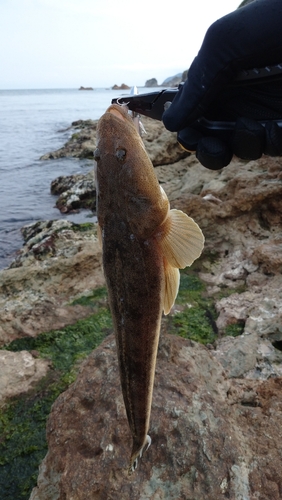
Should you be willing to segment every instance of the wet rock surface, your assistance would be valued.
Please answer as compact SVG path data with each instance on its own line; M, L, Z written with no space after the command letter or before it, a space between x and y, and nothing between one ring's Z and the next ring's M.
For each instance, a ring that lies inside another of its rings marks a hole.
M131 447L131 440L121 394L114 340L111 336L89 356L82 366L76 382L58 398L52 409L47 428L49 451L40 468L38 487L33 490L30 500L72 499L72 500L121 498L140 499L192 499L196 500L245 499L280 499L282 488L281 468L282 408L282 378L263 380L227 378L221 365L207 348L194 342L168 335L162 335L159 348L152 409L150 433L153 443L144 455L133 475L129 476L127 470Z

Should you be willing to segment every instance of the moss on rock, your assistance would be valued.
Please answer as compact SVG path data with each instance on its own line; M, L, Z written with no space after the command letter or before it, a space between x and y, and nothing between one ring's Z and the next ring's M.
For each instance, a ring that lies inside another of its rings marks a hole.
M205 284L197 277L193 266L181 272L179 293L176 300L176 304L173 313L167 317L167 328L168 332L205 344L214 343L217 331L215 320L217 315L214 306L213 300L205 296Z
M46 377L40 381L32 391L17 399L13 400L0 411L0 498L7 500L28 499L32 489L35 485L38 472L38 467L47 452L47 444L45 434L46 421L54 401L75 379L80 361L86 357L91 351L97 347L112 328L112 321L108 307L100 302L100 307L96 301L105 297L105 289L97 289L91 296L94 313L86 319L80 320L75 324L62 329L42 334L35 338L27 337L13 341L6 349L13 351L28 350L39 356L49 359L52 364L52 368Z

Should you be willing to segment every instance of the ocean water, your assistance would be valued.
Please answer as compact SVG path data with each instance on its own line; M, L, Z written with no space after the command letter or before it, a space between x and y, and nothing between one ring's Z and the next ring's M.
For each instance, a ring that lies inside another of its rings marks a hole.
M65 130L73 121L81 119L98 119L110 104L112 98L124 95L127 91L114 91L110 89L98 89L91 91L79 91L75 89L57 90L0 90L0 198L1 202L0 219L0 269L8 266L23 243L20 230L23 225L40 220L59 219L66 218L75 222L89 221L93 215L88 211L82 211L78 214L63 215L54 207L56 198L50 194L50 185L52 180L61 175L67 175L88 172L93 166L91 161L66 158L56 160L40 161L39 158L45 153L59 148L66 142L73 132L72 130ZM144 93L149 89L140 88L138 93Z

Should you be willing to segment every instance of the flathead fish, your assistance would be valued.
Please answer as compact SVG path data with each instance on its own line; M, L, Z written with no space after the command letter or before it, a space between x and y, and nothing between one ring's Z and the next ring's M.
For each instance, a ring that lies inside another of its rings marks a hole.
M146 152L143 142L136 129L126 107L113 104L99 120L97 131L97 147L94 153L96 163L97 210L100 238L102 243L103 265L116 339L121 384L128 421L133 440L129 471L135 470L138 460L151 441L148 435L156 361L162 312L168 314L175 301L179 286L179 269L190 265L201 253L204 243L204 237L198 225L182 211L170 209L168 198L159 184L152 164Z

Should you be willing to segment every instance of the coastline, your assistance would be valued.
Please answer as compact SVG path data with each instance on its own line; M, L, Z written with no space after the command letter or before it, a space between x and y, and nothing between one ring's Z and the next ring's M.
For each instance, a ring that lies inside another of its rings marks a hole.
M90 210L81 211L80 214L62 214L54 207L56 199L50 192L50 184L54 178L76 174L83 174L92 168L91 159L80 159L70 156L58 158L54 160L42 162L39 158L53 149L57 150L65 143L76 130L70 130L71 123L78 120L98 119L111 102L112 98L119 96L119 91L98 89L93 92L80 92L76 89L71 90L57 89L40 90L6 91L0 91L0 102L2 113L3 126L0 131L0 142L1 146L0 165L1 178L0 193L2 204L2 210L0 216L0 269L7 267L22 244L20 229L23 225L40 220L53 219L58 217L76 222L86 222L91 214ZM147 90L139 88L139 93Z

